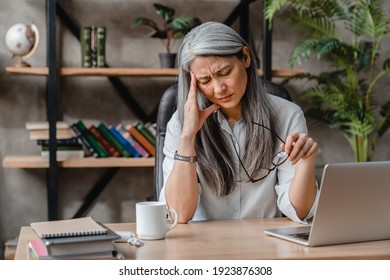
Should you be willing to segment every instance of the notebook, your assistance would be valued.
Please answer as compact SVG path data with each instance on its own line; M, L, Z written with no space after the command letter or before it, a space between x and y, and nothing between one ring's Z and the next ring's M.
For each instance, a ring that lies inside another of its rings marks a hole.
M35 222L31 223L31 227L40 238L64 237L73 236L94 235L107 233L107 228L106 228L99 224L90 217L79 218L53 221Z
M264 230L265 234L284 239L304 245L309 246L318 246L389 239L390 239L390 202L390 161L383 161L381 162L347 163L331 164L327 164L324 169L320 190L320 194L318 203L312 224L308 226L272 229Z
M113 241L120 239L120 236L104 225L98 222L95 222L92 218L89 217L83 218L68 220L62 220L62 225L76 222L77 223L82 223L85 221L95 226L95 223L107 231L102 234L92 234L88 235L80 234L71 236L38 238L29 241L29 254L32 259L101 259L99 258L108 259L114 258L118 253ZM58 224L59 221L49 222L47 223L54 224ZM43 224L42 223L38 223L38 227Z

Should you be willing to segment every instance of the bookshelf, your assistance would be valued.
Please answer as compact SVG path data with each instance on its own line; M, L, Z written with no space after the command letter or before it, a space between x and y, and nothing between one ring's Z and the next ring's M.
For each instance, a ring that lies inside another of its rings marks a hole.
M102 76L107 77L111 76L136 77L175 77L178 73L177 69L138 68L91 68L69 67L58 68L57 74L64 77L81 76ZM57 160L57 167L63 168L114 167L154 167L154 158L149 158L145 159L141 158L87 158L77 159ZM50 168L49 161L39 156L27 155L16 156L12 155L3 158L3 168ZM7 67L5 72L9 75L20 75L43 76L48 76L49 72L48 67L31 67L27 68L13 67ZM305 73L303 69L286 70L282 69L276 69L272 70L272 77L288 77L294 74ZM259 69L259 75L263 74L262 69Z

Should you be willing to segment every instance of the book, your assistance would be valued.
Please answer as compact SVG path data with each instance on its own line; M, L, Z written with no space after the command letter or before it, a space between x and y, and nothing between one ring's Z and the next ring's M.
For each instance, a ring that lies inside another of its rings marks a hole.
M141 155L121 134L116 130L115 126L111 125L110 127L109 125L109 129L112 134L125 148L126 149L135 157L141 157Z
M112 156L116 157L120 157L121 155L121 153L111 144L97 128L96 126L92 125L89 129L91 133L102 145L110 154Z
M71 123L71 128L73 131L78 141L83 147L85 155L85 156L89 156L96 157L99 155L97 153L92 146L88 141L86 138L80 131L77 127L75 123L73 123L72 125Z
M61 151L78 150L83 150L83 148L81 144L77 143L73 144L57 144L57 151L61 150ZM41 145L42 152L43 151L47 151L51 148L48 147L50 146L45 144L43 145Z
M118 141L116 137L114 137L106 125L102 122L97 126L97 128L103 135L116 149L120 151L121 154L125 157L132 157L133 155Z
M57 150L56 153L57 160L65 159L78 158L84 158L85 156L84 150ZM41 157L44 158L49 158L50 154L51 153L47 150L42 150L41 153Z
M33 130L29 130L29 138L32 140L48 140L49 138L49 129L35 129ZM72 129L68 128L64 128L66 129L56 129L56 138L59 139L69 139L74 137L74 135Z
M73 134L76 136L68 139L56 139L57 146L66 145L77 145L75 144L81 145L77 137L77 136L73 130ZM44 146L48 146L49 144L49 139L38 139L37 141L37 145Z
M156 145L155 138L155 136L146 128L144 126L141 122L137 122L134 126L154 147Z
M97 29L97 67L106 67L105 45L106 43L106 27L102 26L98 26Z
M49 123L46 121L37 121L33 122L26 122L25 126L27 130L48 130L49 128ZM61 121L57 121L59 122L56 122L56 129L69 129L70 127L69 123Z
M149 131L153 136L155 139L157 135L156 126L157 126L156 123L155 123L148 122L144 124L144 127L149 130Z
M97 26L91 26L91 42L90 47L91 51L91 67L97 67L97 46L98 42L97 37Z
M67 253L62 255L50 255L46 246L41 239L33 239L28 242L29 257L33 260L65 260L88 259L94 259L92 260L101 259L115 259L117 252L115 245L111 244L111 247L115 248L108 251L78 254Z
M5 246L4 251L4 259L7 260L14 260L16 252L17 245L19 240L19 236L16 237L12 239L8 239L4 244Z
M76 122L76 126L79 130L82 135L83 135L93 148L96 153L97 153L97 157L102 157L100 158L108 157L108 153L104 148L90 132L87 128L82 120L80 120Z
M141 157L145 157L145 158L150 156L150 153L133 137L130 134L121 123L116 126L116 129L123 137L124 138L136 149L141 156Z
M39 238L65 237L74 236L92 235L107 234L108 229L100 224L93 220L89 215L88 217L52 221L34 222L30 224L32 228Z
M91 67L91 27L87 26L88 27L82 27L80 32L81 52L81 66L87 68Z
M135 127L134 125L130 124L126 125L125 124L125 128L130 134L132 136L153 156L155 156L155 146L150 143Z

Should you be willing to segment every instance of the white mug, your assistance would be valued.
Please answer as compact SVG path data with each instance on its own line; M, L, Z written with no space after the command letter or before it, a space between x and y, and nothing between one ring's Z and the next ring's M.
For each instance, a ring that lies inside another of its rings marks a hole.
M178 219L178 214L175 209L167 208L167 204L163 202L153 201L142 202L136 203L136 229L138 238L142 239L151 240L164 239L167 232L172 229L177 225ZM175 219L172 224L167 224L167 216L171 211L174 215Z

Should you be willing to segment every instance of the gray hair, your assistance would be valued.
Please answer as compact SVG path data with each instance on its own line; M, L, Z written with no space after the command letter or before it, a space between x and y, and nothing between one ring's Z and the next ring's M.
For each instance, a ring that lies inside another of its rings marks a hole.
M266 130L252 124L252 120L260 123L278 133L273 107L263 89L263 83L257 71L258 67L252 50L250 50L251 64L247 69L248 83L242 101L242 116L246 129L245 153L242 159L245 168L254 176L263 167L268 167L275 153L275 147L276 141L274 136ZM207 22L191 30L184 38L178 54L179 75L178 80L178 107L179 117L182 125L184 117L184 105L187 99L190 85L190 65L197 56L213 56L228 57L235 56L241 59L243 46L250 47L240 35L229 27L221 23L213 22ZM198 157L198 165L202 173L216 195L221 196L230 194L236 186L237 170L233 160L233 153L228 142L232 139L227 139L221 131L216 114L212 114L206 121L198 133L196 139L195 147ZM212 104L204 95L198 92L197 97L199 108L203 110Z

